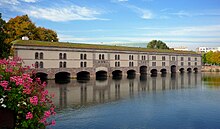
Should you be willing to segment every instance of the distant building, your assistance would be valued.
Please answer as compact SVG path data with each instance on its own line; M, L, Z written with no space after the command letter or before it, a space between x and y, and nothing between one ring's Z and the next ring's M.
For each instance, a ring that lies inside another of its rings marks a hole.
M180 46L182 47L178 47L174 48L174 50L183 51L189 51L187 47L186 47Z
M28 40L30 39L26 36L24 36L23 35L22 40Z
M215 51L220 51L220 47L200 47L197 49L199 53L206 53L210 51L217 52Z

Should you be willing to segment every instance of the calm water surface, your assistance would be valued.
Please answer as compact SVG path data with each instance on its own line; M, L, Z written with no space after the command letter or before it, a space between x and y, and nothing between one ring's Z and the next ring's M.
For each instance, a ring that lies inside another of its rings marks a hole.
M110 79L102 81L93 80L87 81L82 81L72 80L68 83L64 84L56 84L54 80L48 81L48 88L49 92L57 94L53 101L57 107L57 114L55 117L57 123L54 129L158 129L162 128L167 129L187 128L194 129L216 129L220 128L220 73L207 73L197 74L193 73L189 74L185 73L186 74L178 74L174 75L168 74L164 77L159 76L155 77L146 76L142 77L137 76L133 79L128 79L124 76L122 79L116 80Z

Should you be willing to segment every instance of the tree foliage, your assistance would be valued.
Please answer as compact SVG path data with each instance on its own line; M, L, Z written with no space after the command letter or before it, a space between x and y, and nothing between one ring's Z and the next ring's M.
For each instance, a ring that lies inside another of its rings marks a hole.
M24 36L27 36L30 40L34 40L56 42L58 41L57 34L55 31L41 27L36 27L36 25L32 22L28 16L29 15L17 16L15 18L11 18L8 22L5 22L1 17L1 12L0 14L0 46L1 49L0 54L0 58L4 58L9 56L11 46L11 42L15 40L20 39Z
M210 51L202 55L203 63L213 64L216 65L220 65L220 51L212 52L214 51Z
M4 30L4 27L6 23L1 17L1 12L0 15L0 47L1 49L0 54L0 58L4 58L8 57L10 52L11 44L6 44L5 41L6 37L7 39L7 35Z
M147 48L156 49L168 49L170 48L166 45L167 44L159 40L153 40L149 42L147 46Z

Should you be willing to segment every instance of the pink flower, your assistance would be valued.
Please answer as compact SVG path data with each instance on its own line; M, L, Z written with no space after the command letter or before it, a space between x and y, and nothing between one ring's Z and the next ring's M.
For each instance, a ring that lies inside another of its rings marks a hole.
M53 127L56 123L56 121L54 120L52 120L51 124Z
M26 119L32 119L33 118L33 114L30 112L29 111L26 115Z
M51 114L51 112L50 111L46 111L45 110L44 115L45 118L49 118Z
M14 67L15 65L16 67L17 62L16 61L12 61L11 60L10 65Z
M30 98L30 103L34 104L32 105L37 105L38 103L38 97L36 96L34 96Z
M0 83L0 87L1 85L4 89L5 90L9 90L7 89L8 83L8 81L1 81Z

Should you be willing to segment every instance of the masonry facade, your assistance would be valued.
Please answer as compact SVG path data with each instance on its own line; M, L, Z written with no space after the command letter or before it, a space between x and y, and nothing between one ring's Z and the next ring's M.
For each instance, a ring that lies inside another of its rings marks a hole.
M189 72L194 71L199 72L201 69L201 55L197 54L173 53L149 52L137 51L115 50L100 50L85 48L73 48L50 46L37 46L26 44L27 45L16 43L18 44L14 44L15 54L23 59L25 65L31 66L36 69L37 72L47 74L50 79L55 78L55 75L61 72L69 73L70 77L76 77L81 72L86 72L90 77L97 76L98 71L106 72L108 76L112 76L114 72L118 72L123 75L131 73L140 74L164 73L181 72Z

